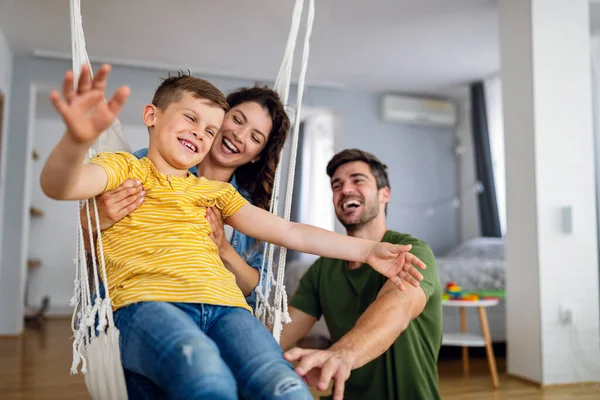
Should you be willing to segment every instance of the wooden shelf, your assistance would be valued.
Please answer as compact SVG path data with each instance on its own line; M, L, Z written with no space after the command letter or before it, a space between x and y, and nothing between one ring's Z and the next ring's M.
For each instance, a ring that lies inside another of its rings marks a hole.
M39 209L32 206L31 208L30 206L30 215L33 217L41 217L44 215L43 211Z
M29 260L28 261L28 269L36 269L40 267L41 265L41 260L31 259Z
M443 338L442 345L446 346L477 347L485 347L486 344L485 339L482 335L467 333L444 333Z

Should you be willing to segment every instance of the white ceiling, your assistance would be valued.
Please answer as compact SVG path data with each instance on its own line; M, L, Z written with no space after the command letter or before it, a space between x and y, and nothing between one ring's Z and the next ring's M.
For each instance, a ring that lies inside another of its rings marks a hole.
M316 17L313 32L307 81L311 83L381 91L426 92L461 84L496 73L499 68L499 54L496 0L316 0ZM92 57L161 64L222 75L272 80L275 76L284 51L294 0L82 0L82 12L88 52ZM36 50L70 54L69 0L0 0L0 27L15 53L30 53Z

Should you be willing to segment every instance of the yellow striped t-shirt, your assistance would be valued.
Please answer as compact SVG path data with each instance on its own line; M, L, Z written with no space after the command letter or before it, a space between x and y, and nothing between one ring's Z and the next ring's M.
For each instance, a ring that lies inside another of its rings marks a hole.
M224 266L214 242L210 239L211 227L205 217L207 207L215 206L221 210L223 219L234 214L248 202L228 183L197 178L191 173L186 177L168 176L159 172L148 158L138 159L129 153L120 152L116 153L102 153L91 159L90 163L101 165L108 175L107 191L116 188L128 178L140 180L146 192L144 204L112 227L101 233L110 293L115 310L130 304L143 301L186 302L242 307L251 310L235 280L235 276Z

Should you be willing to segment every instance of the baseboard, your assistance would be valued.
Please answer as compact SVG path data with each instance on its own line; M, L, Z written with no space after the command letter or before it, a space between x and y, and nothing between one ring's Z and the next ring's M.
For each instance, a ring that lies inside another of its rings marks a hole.
M544 390L562 388L584 387L591 386L596 386L600 383L598 382L580 382L576 383L571 383L557 384L541 385L540 388Z
M506 374L510 377L525 384L529 386L532 386L539 389L542 389L542 384L521 376L511 373L507 372Z
M0 334L0 340L10 339L12 340L21 338L22 334L22 333L18 334Z
M73 312L73 308L70 306L63 306L57 305L53 306L51 305L45 315L45 317L54 319L55 318L61 319L64 318L69 318L72 316Z
M530 386L543 390L548 390L565 388L576 387L597 386L599 382L578 382L574 383L552 384L547 384L545 385L534 381L524 377L507 372L507 375L514 379L519 381Z

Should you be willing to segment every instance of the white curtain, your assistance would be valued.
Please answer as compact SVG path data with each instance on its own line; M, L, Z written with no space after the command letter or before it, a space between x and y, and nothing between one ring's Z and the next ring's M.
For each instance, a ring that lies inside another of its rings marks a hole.
M502 235L503 237L506 232L506 195L505 172L504 141L503 107L502 102L502 84L499 76L495 76L484 80L484 88L490 145L498 211Z
M300 216L299 221L332 231L334 231L335 215L331 200L330 180L326 173L327 164L334 154L334 117L328 113L317 113L312 117L306 119L303 133L302 174L300 208Z

